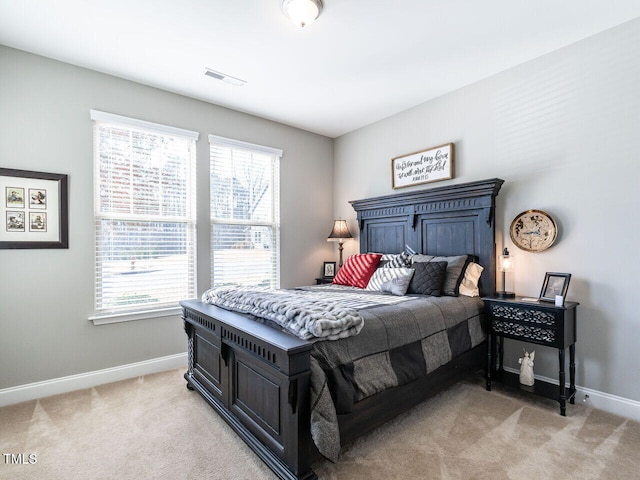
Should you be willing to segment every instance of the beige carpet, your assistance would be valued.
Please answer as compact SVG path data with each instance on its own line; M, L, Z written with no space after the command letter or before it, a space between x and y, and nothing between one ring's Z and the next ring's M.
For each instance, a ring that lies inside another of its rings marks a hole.
M640 479L640 424L581 405L568 406L568 417L560 417L555 402L524 397L498 387L495 392L485 392L480 378L458 384L346 448L337 464L321 461L313 467L321 479L545 479ZM17 405L0 408L0 479L68 480L73 479L272 479L276 478L197 394L186 389L181 371L174 370ZM23 464L10 464L18 454L22 454Z

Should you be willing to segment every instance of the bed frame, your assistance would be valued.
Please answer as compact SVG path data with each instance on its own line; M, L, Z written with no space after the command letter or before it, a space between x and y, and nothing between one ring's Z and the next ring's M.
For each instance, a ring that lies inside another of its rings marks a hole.
M185 330L188 337L188 371L185 375L188 388L196 390L266 464L282 479L316 479L310 465L319 455L312 442L310 432L310 352L313 344L224 309L193 300L181 302ZM495 289L495 199L503 182L500 178L409 192L350 202L355 210L360 231L360 252L400 253L408 247L419 253L438 255L474 254L484 269L480 286L482 296L493 294ZM476 371L485 365L487 356L486 347L483 343L425 377L367 398L355 405L352 413L338 416L341 440L344 445L451 385L472 370Z

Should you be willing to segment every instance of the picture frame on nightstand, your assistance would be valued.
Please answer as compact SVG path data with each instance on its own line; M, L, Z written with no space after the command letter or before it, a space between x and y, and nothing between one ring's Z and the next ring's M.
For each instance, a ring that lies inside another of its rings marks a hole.
M539 300L551 302L555 302L557 296L561 296L563 300L565 299L571 277L571 273L546 272L544 282L540 293Z
M332 279L335 277L336 269L336 262L324 262L323 265L323 278L326 279Z

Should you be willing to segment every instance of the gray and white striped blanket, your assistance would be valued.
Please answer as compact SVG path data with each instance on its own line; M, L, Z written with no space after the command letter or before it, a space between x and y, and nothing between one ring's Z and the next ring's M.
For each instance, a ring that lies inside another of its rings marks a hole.
M359 293L348 287L309 287L293 290L280 289L276 290L267 288L230 286L213 288L203 294L202 301L230 310L255 316L273 321L298 337L306 340L323 339L334 340L358 334L363 327L364 321L358 310L371 307L394 304L410 300L412 298L384 295L374 295Z

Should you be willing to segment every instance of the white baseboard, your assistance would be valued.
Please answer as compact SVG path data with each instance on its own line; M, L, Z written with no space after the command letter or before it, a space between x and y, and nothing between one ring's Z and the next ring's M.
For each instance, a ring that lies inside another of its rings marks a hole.
M640 421L640 402L576 385L576 395L575 399L576 403L584 402L587 405L614 414ZM557 385L559 383L557 379L535 375L536 379ZM504 370L518 374L519 370L505 366Z
M187 353L182 353L141 362L39 382L7 388L0 390L0 407L13 404L68 392L92 387L103 384L173 369L187 367ZM583 402L593 407L618 415L640 421L640 402L576 385L576 402ZM536 375L535 378L546 382L558 384L556 379ZM518 373L517 369L505 367L507 371Z
M608 412L614 414L630 418L640 422L640 402L633 400L579 386L576 386L576 402L583 401L588 405Z
M99 385L173 369L187 368L187 353L182 353L140 362L65 377L8 388L0 390L0 407L13 404L59 394L92 387Z

